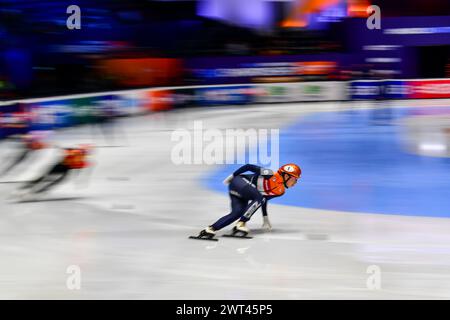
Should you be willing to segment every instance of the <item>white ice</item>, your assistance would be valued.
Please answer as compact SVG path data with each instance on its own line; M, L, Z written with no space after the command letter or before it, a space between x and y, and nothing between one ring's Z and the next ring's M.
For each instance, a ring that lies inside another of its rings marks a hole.
M121 119L119 137L114 141L115 147L99 147L95 155L96 166L88 181L80 179L68 182L45 196L46 201L29 203L15 203L5 200L18 184L0 182L0 299L393 299L402 298L409 299L450 298L450 219L335 212L269 204L269 212L274 229L270 232L260 230L262 221L260 212L248 223L254 234L253 240L223 239L217 242L191 240L187 238L229 211L228 195L211 191L201 185L200 180L214 166L198 165L173 165L170 159L172 129L191 127L194 120L202 120L207 128L282 128L307 113L366 106L362 104L330 103L312 103L192 109ZM51 139L61 144L93 142L101 146L107 144L97 132L93 138L91 127L57 131ZM81 271L80 290L69 290L66 284L69 277L67 270L70 265L79 266ZM380 268L380 289L368 289L367 284L370 275L368 269L372 264ZM29 172L21 171L15 175L31 177L38 174L27 165ZM2 151L10 151L6 145L0 144Z

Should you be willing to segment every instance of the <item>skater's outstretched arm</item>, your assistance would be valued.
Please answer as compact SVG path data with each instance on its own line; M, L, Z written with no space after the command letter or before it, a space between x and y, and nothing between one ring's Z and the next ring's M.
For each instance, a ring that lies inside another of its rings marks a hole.
M270 230L272 229L272 226L269 219L267 209L268 200L278 197L276 196L266 196L266 201L262 204L261 208L263 217L263 226L261 226L265 229Z
M260 175L265 175L269 174L269 172L264 172L264 170L266 170L270 171L271 170L265 169L262 168L262 167L255 165L249 164L247 164L241 167L232 174L235 176L239 175L248 171L255 173L262 174ZM274 173L270 172L272 174Z
M249 171L263 176L267 176L269 177L273 175L273 174L272 170L263 168L259 166L250 164L246 164L238 169L230 175L224 180L224 184L229 184L233 178L241 174Z
M39 177L34 180L27 182L22 186L19 189L21 190L30 189L37 185L38 184L43 181L48 177L48 173L45 174Z
M64 166L60 163L59 163L54 166L48 171L39 177L33 180L26 183L21 187L18 189L29 189L33 188L38 185L38 184L47 180L50 176L54 175L58 175L62 173L66 170L66 167Z
M263 217L267 217L268 216L267 209L267 201L266 201L262 204L261 208Z
M263 221L263 225L261 226L265 229L270 230L272 229L272 226L269 219L267 212L267 201L265 201L262 206Z

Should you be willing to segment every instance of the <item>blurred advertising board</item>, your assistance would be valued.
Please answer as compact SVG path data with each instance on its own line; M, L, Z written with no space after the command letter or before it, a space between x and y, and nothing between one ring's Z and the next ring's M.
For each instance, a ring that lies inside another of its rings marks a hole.
M196 105L196 100L195 91L197 89L191 88L180 88L182 89L177 89L172 91L172 100L173 108L184 108L195 107Z
M126 116L139 115L144 113L148 110L147 106L149 102L149 99L146 91L139 90L141 91L135 91L117 94L118 102L118 107L117 111L119 116Z
M132 90L125 92L118 92L59 97L11 102L0 103L0 138L30 130L48 130L52 129L98 122L108 117L138 115L148 112L169 110L175 108L228 105L244 105L254 103L272 103L314 101L337 101L350 99L415 99L450 98L450 79L420 79L416 80L360 80L347 82L329 81L325 82L265 83L242 85L197 86L187 87L155 88Z
M11 135L23 133L28 132L31 120L31 116L29 111L26 105L21 103L12 103L14 104L4 105L0 106L0 139Z
M159 90L150 90L147 92L148 98L148 102L147 106L150 112L151 111L164 111L169 110L172 108L173 102L172 91L163 89Z
M389 99L399 99L408 98L410 88L404 80L385 80L379 83L384 87L380 88L380 92L383 92L385 97Z
M359 81L353 81L349 82L349 91L350 95L353 100L377 99L381 96L382 90L381 86L383 82L375 80L371 81L372 80L361 80Z
M421 99L444 98L450 98L450 79L421 79L419 80L398 80L366 81L353 81L349 83L349 87L352 99L378 99L382 98L391 99Z
M253 102L253 97L255 93L254 86L226 86L224 87L217 87L197 88L195 91L195 104L199 106L222 105L237 105L248 104Z
M31 127L34 130L46 130L56 128L68 127L74 124L73 117L73 109L71 100L54 100L56 101L51 101L35 103L30 103L29 108L32 116Z
M303 83L295 83L271 84L257 85L256 89L255 102L262 103L269 102L289 102L312 101L325 101L346 100L347 98L346 90L347 84L344 82L307 82Z
M74 125L79 125L92 123L96 121L95 105L99 98L97 97L88 97L86 98L81 98L73 99L72 101L73 113L72 117Z
M62 100L57 100L33 104L33 112L36 116L36 119L33 119L33 126L39 125L41 127L36 129L47 129L94 123L104 118L117 116L120 115L121 103L121 99L116 95L106 95L104 96L77 98Z
M439 80L422 80L406 81L406 86L409 86L408 98L415 99L421 99L426 98L424 99L435 98L450 98L450 79L445 80L441 79Z
M122 99L117 95L106 95L104 96L90 97L66 99L46 101L30 103L29 108L31 115L31 129L36 130L47 130L97 122L106 117L112 117L121 115L122 105Z
M111 94L112 95L98 96L93 102L93 113L94 117L98 118L113 117L121 115L122 113L121 109L125 108L124 107L124 102L120 96Z
M306 82L304 83L287 83L257 84L242 86L215 86L190 89L173 90L172 94L174 107L199 106L230 105L240 105L254 103L269 103L290 102L313 101L324 101L347 100L346 90L347 84L344 82Z

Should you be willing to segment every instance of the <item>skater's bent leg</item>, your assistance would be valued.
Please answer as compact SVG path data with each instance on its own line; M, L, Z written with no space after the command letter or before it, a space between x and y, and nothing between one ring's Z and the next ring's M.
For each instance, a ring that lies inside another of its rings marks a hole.
M246 207L243 212L239 220L240 221L245 222L249 221L255 212L263 205L266 200L257 190L256 188L250 187L249 187L247 191L248 197L251 197L252 200L250 202Z
M248 201L243 199L241 199L235 196L232 195L230 196L231 200L231 209L232 209L231 213L223 217L218 220L213 224L210 226L215 230L219 230L227 226L235 221L241 217L242 213L246 206Z
M32 188L38 184L44 181L50 176L54 174L59 173L61 169L61 165L59 164L57 164L50 170L46 173L40 177L27 183L26 183L21 187L18 189L28 189Z
M47 173L42 176L32 181L26 183L18 189L28 189L32 188L38 184L48 178L48 173Z
M48 184L41 188L35 191L35 193L41 193L47 191L57 185L64 181L68 174L68 172L69 170L66 171L59 174L61 175Z
M48 178L54 175L59 175L65 171L66 167L60 164L56 164L54 167L45 174L38 178L23 185L20 189L30 189L34 187L40 183L50 179Z
M261 201L255 200L249 203L248 207L246 209L239 220L240 221L245 222L249 221L255 212L260 208L264 200L264 199Z

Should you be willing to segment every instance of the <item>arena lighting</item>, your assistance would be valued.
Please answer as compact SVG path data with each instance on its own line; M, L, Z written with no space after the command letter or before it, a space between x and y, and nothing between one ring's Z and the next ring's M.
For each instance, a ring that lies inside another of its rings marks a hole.
M446 33L450 33L450 26L445 26L447 27L437 27L405 28L391 28L383 30L384 35L385 34L402 35L425 34L429 34Z
M365 45L367 46L363 46L363 50L384 51L393 50L403 47L402 45Z
M366 62L379 63L389 63L400 62L403 60L400 58L392 58L378 57L376 58L366 58Z
M307 0L305 1L297 1L293 4L289 14L287 18L280 23L281 27L293 27L297 28L304 27L308 26L309 22L308 21L310 15L323 11L332 6L340 5L341 1L339 0ZM331 20L327 22L332 22Z
M366 17L368 16L367 12L367 8L372 4L369 1L365 0L348 0L347 12L347 16L352 17Z
M270 3L268 1L256 0L247 0L243 1L239 0L204 0L198 2L197 13L200 16L220 20L227 21L233 24L258 29L264 29L270 27L273 22L273 17L274 13L272 12Z

